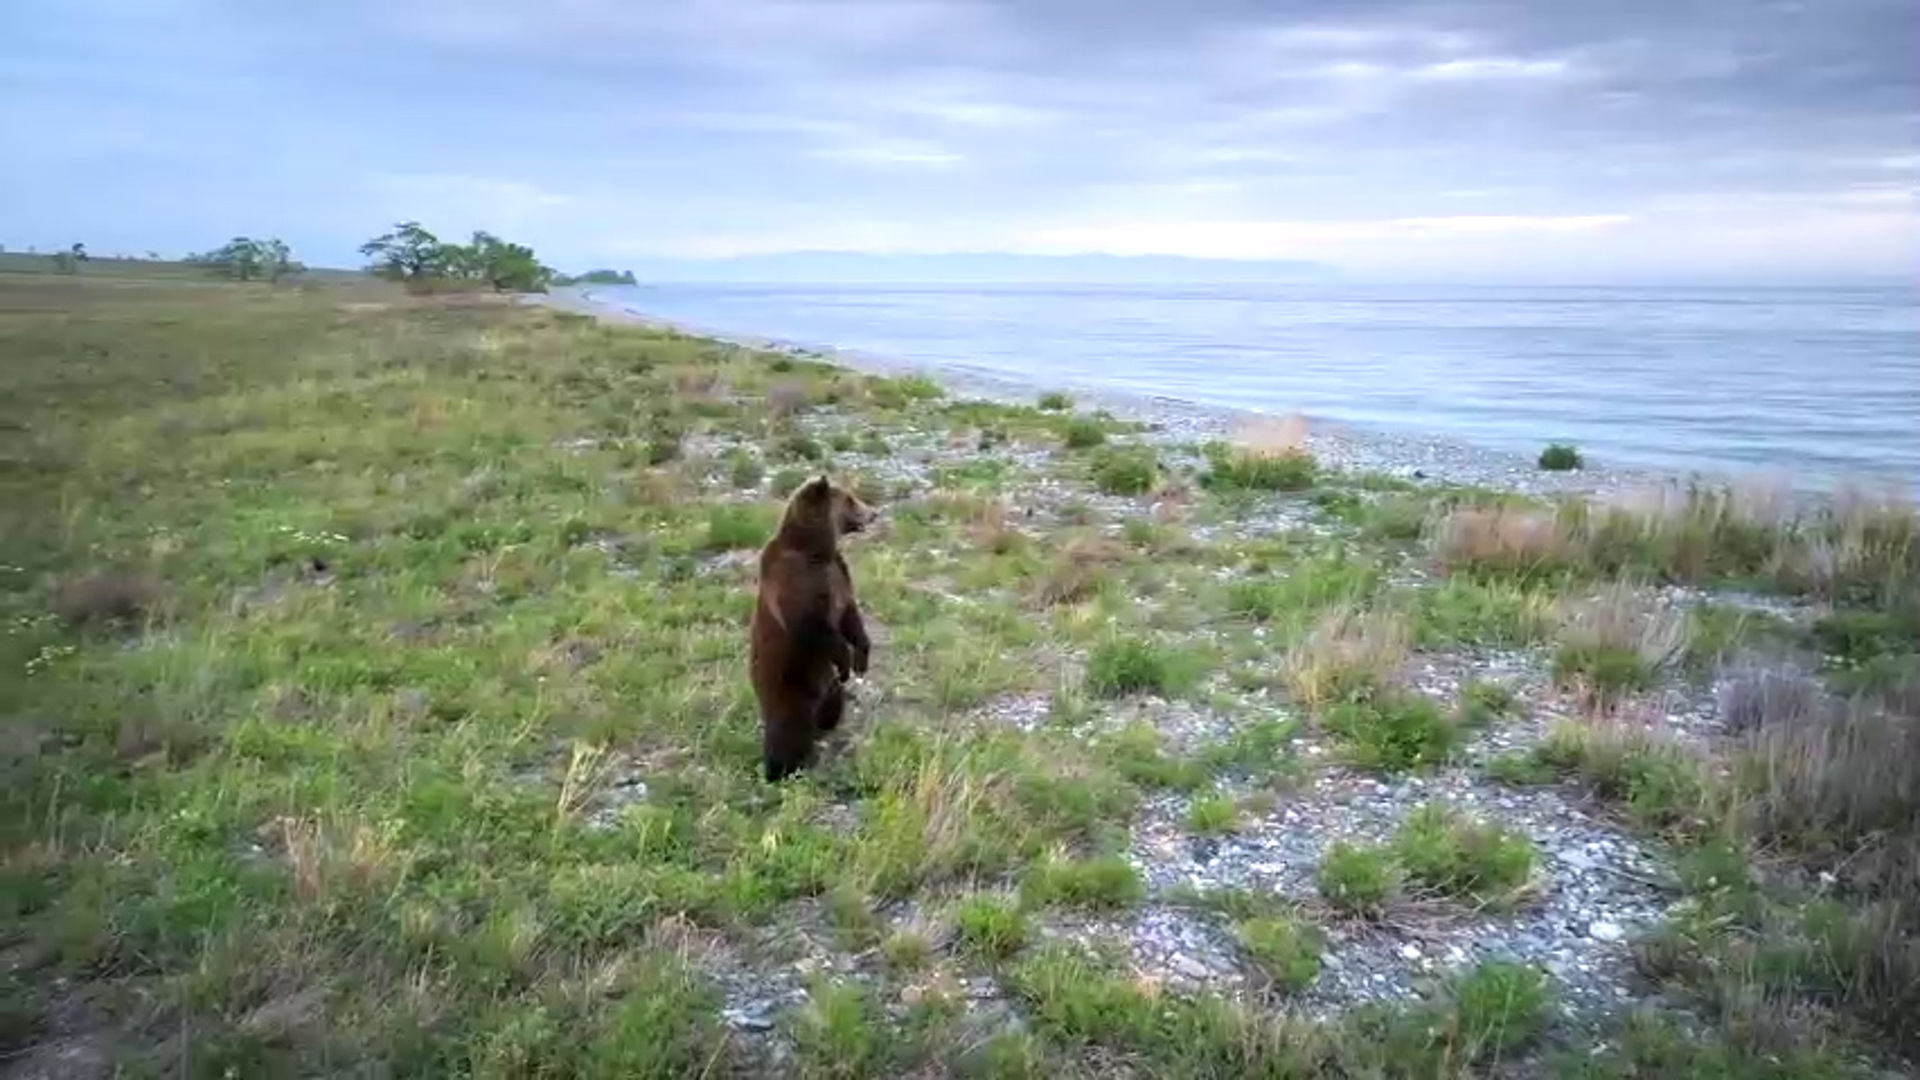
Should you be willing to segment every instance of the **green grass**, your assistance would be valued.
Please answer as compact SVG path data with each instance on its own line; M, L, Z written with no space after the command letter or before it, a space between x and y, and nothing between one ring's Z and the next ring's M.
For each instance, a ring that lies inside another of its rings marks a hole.
M1880 510L1775 521L1703 492L1659 522L1555 507L1555 572L1514 576L1498 550L1435 532L1444 578L1401 574L1422 507L1539 507L1493 496L1311 471L1310 497L1338 539L1240 536L1236 514L1306 477L1244 474L1196 499L1177 476L1153 522L1093 493L1160 491L1164 470L1110 418L946 398L926 379L875 379L814 363L470 296L413 298L365 281L282 289L82 274L0 280L0 717L0 899L9 969L0 973L0 1051L17 1070L45 1070L59 1038L105 1047L128 1075L564 1075L1453 1076L1485 1071L1536 1042L1543 989L1505 968L1482 969L1406 1006L1311 1023L1210 992L1153 990L1114 957L1065 951L1054 924L1125 922L1149 894L1122 852L1145 800L1178 792L1202 834L1268 813L1321 762L1292 750L1298 726L1329 723L1383 770L1447 760L1457 728L1503 721L1501 694L1474 684L1444 709L1396 708L1407 660L1547 641L1559 610L1621 580L1739 581L1823 604L1809 631L1694 610L1682 635L1641 618L1560 626L1632 648L1660 688L1755 646L1819 653L1826 686L1854 702L1748 692L1737 730L1699 755L1594 720L1492 770L1514 781L1563 780L1676 846L1687 902L1645 950L1643 967L1712 1027L1682 1055L1652 1036L1592 1056L1595 1070L1672 1057L1671 1075L1819 1075L1864 1037L1910 1041L1916 804L1901 764L1920 759L1897 675L1911 657L1912 534ZM754 561L788 495L832 454L887 517L845 549L878 640L870 685L817 767L775 790L758 780L759 724L743 665ZM1398 917L1405 894L1476 906L1526 899L1518 847L1449 818L1378 848L1333 848L1319 880L1330 914ZM1318 932L1273 898L1246 896L1205 912L1235 931L1247 972L1276 992L1312 979ZM789 973L801 940L862 980L821 979L761 1036L722 1023L723 986ZM1218 740L1176 754L1138 693L1202 703L1224 723ZM981 1029L954 988L993 972L1023 1024ZM1032 460L1082 418L1103 437L1093 451ZM945 446L909 478L876 458Z

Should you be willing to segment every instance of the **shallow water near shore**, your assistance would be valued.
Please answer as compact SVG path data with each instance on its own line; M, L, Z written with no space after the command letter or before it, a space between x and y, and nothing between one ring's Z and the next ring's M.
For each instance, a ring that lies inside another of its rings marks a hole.
M1160 395L1207 405L1310 416L1401 435L1430 434L1529 457L1550 441L1572 441L1598 465L1665 472L1763 476L1814 488L1861 481L1920 488L1920 294L1907 288L1681 288L1246 286L1169 288L1024 286L964 287L649 285L592 289L592 299L636 313L723 332L747 333L1074 390Z

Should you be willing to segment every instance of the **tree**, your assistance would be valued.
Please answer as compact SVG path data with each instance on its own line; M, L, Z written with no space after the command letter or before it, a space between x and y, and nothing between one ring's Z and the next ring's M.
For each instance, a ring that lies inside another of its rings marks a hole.
M206 265L216 273L242 282L263 278L273 283L293 268L289 246L278 238L260 240L238 235L220 248L208 253L190 256L189 261Z
M553 272L540 263L530 247L505 241L485 231L475 231L471 244L461 251L459 259L467 267L469 276L485 282L499 292L544 292Z
M83 242L76 242L71 245L69 252L70 256L76 261L87 261L89 257Z
M380 275L395 280L412 280L445 275L450 251L436 236L414 221L397 223L391 231L363 244L359 251L375 261L370 270Z

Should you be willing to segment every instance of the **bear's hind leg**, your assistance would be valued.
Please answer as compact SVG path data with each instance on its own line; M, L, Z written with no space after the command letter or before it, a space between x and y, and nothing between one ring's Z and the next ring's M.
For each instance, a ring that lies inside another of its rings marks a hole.
M813 729L810 723L789 718L769 718L763 722L763 759L765 780L770 783L779 783L810 765L813 755Z
M843 684L836 682L831 683L815 714L815 728L821 732L831 732L838 726L844 714L846 703L846 692Z

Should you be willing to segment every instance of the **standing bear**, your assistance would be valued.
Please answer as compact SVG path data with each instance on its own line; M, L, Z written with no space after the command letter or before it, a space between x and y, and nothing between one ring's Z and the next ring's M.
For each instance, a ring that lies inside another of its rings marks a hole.
M858 608L850 571L838 548L841 536L864 530L876 514L856 496L822 475L805 483L792 494L777 531L761 552L757 602L751 621L749 659L751 678L762 716L764 770L768 782L779 782L810 763L818 736L837 727L845 708L845 680L867 671L871 644Z

